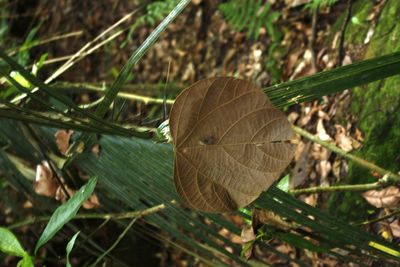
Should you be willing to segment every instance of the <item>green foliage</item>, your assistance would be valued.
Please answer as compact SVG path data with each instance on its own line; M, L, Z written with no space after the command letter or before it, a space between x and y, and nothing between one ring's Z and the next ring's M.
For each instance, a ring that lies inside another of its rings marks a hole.
M130 28L126 40L122 43L121 47L124 47L127 43L132 37L132 35L137 28L146 25L150 26L154 26L158 22L165 18L177 5L181 1L177 0L166 0L162 1L151 1L151 3L146 3L149 1L144 1L145 9L145 14L141 15Z
M46 243L67 223L74 217L83 203L90 197L94 190L98 179L94 177L89 180L87 184L83 186L65 203L56 209L52 215L47 225L42 234L37 242L35 249L35 254L37 253L38 249Z
M329 6L331 6L338 2L340 0L313 0L306 4L306 8L310 8L310 9L314 10L322 8Z
M231 0L227 2L219 5L219 9L222 13L228 22L235 30L240 31L246 29L247 34L247 38L257 40L261 29L263 26L274 42L280 40L281 34L274 24L275 21L279 18L281 14L275 11L271 11L271 6L268 1L260 0L250 0L246 1L240 0Z
M400 117L398 111L400 107L400 79L398 75L384 80L353 89L350 113L358 118L356 127L362 132L364 139L363 146L357 151L356 155L395 173L400 171L399 161L400 141ZM383 10L378 24L365 52L367 58L373 57L393 51L400 51L400 45L398 41L400 34L400 25L392 20L400 11L400 1L388 1ZM360 194L345 193L330 194L328 205L330 213L342 219L359 222L364 220L377 209L368 204ZM360 184L377 181L371 172L349 161L349 170L342 183L347 184ZM355 24L349 24L346 36L348 42L359 44L364 42L368 29ZM353 15L359 17L361 22L365 22L373 9L372 3L363 3L353 6Z
M160 21L166 17L176 6L180 1L178 0L165 0L163 1L151 1L151 3L147 5L146 6L146 14L138 18L137 23L142 26L147 25L154 26L156 22Z
M269 36L272 38L268 48L268 54L265 58L265 66L272 78L272 83L277 83L281 81L282 70L279 66L279 63L283 55L280 41L282 37L282 33L274 23L280 18L281 13L276 11L271 11L271 5L268 1L262 0L250 0L246 1L240 0L230 0L219 5L219 9L222 13L229 24L237 31L246 31L246 35L248 39L258 40L261 29L264 28Z
M285 192L288 192L289 191L290 181L290 176L289 174L287 175L282 178L281 178L276 186L276 187Z
M66 267L71 267L70 260L69 261L69 256L71 252L77 238L80 232L79 230L75 235L71 238L66 247Z
M8 255L21 257L23 258L19 261L18 266L25 267L32 267L34 266L31 258L29 254L24 250L16 237L11 231L6 228L0 227L0 251Z

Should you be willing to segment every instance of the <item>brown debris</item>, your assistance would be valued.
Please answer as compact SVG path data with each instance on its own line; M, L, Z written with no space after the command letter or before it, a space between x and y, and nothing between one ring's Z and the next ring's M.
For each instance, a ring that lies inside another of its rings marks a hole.
M390 186L381 190L370 190L362 194L362 196L366 199L368 203L377 208L397 208L400 200L400 190L398 187L394 186Z
M70 139L72 135L74 132L71 130L59 130L55 133L56 143L59 150L62 155L66 155L67 152L70 144Z

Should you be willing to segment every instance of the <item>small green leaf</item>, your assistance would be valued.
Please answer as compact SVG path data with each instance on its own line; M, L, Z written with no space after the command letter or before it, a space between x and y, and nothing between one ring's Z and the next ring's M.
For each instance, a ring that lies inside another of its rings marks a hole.
M71 267L70 261L69 260L69 256L71 251L78 236L80 232L79 230L75 235L71 238L66 247L66 267Z
M82 186L77 193L73 196L65 203L56 209L39 239L36 245L35 250L35 255L38 249L46 243L67 223L74 217L83 203L90 197L93 192L97 182L97 178L93 176L86 185Z
M34 265L31 257L27 254L25 254L23 258L18 262L17 267L34 267Z
M6 228L0 227L0 250L4 253L8 255L23 257L28 254L27 253L23 248L16 237L11 231Z
M285 176L281 179L280 180L276 186L276 187L285 192L288 192L289 190L289 183L290 177L291 176L287 175Z
M26 88L31 88L32 86L30 82L22 75L17 71L12 71L10 74L10 76L22 86Z

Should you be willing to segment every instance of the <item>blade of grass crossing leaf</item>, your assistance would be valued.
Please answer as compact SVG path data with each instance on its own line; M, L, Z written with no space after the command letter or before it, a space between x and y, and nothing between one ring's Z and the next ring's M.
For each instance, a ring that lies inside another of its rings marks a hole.
M70 254L77 238L80 232L79 231L71 238L66 247L66 267L72 267L69 259Z
M181 0L177 5L170 13L157 27L146 39L139 47L131 56L118 75L116 79L106 94L103 101L96 110L96 115L103 117L130 74L134 65L138 62L147 51L155 42L161 34L167 27L183 10L192 0Z
M0 117L31 123L39 125L59 128L66 129L71 129L86 132L106 134L113 134L113 132L105 131L103 130L100 132L97 130L87 126L78 124L72 122L62 121L45 116L41 116L40 114L34 113L36 112L31 113L27 111L22 112L17 110L6 110L0 108Z
M318 225L307 217L305 217L297 221L303 224L316 229L321 232L326 232L328 238L331 237L330 241L337 241L339 240L345 244L351 244L366 251L373 252L399 261L400 258L396 257L391 253L370 246L370 242L375 242L394 251L399 251L399 248L392 244L384 240L375 237L361 230L346 223L341 223L331 216L320 212L297 200L291 196L276 188L272 188L268 191L273 196L269 196L272 200L274 196L285 203L285 205L280 205L281 210L288 209L291 205L293 209L300 209L307 215L313 216L318 222ZM369 257L373 255L364 254L364 256ZM279 214L279 208L276 208L276 209ZM263 197L268 196L265 193Z
M351 64L331 70L322 72L292 81L271 86L264 89L272 102L277 106L282 107L317 99L322 96L343 91L344 90L395 75L400 73L400 52L396 52L391 54Z
M65 203L56 209L48 223L42 234L37 242L34 252L36 254L39 248L49 241L60 229L74 217L83 203L90 197L94 190L98 179L94 177L89 180L87 184L83 186Z
M65 112L54 107L35 94L31 93L28 89L25 88L18 82L12 77L6 73L0 70L1 74L5 76L18 90L25 93L33 99L44 106L45 107L61 115L77 121L81 123L89 125L94 128L100 128L95 124L89 122L91 121L86 121L78 117L74 117L68 113ZM11 106L17 106L11 103L3 103L6 105L10 107ZM109 129L105 127L105 131L109 131ZM128 134L124 132L127 136L129 136ZM102 127L101 126L100 131Z
M375 237L356 227L339 221L334 217L328 214L320 212L319 210L315 209L300 201L299 201L292 196L276 188L272 188L271 192L285 201L290 202L293 207L298 208L302 210L309 215L313 216L331 227L337 231L342 231L345 235L349 235L356 240L361 241L368 251L368 248L371 241L375 242L396 251L400 251L400 247L389 242L383 239Z
M53 90L47 85L42 82L29 72L27 71L20 65L11 58L6 55L1 49L0 51L0 57L4 59L7 63L9 65L14 69L18 71L22 76L32 84L37 87L44 91L45 93L61 102L62 103L72 109L79 114L89 118L95 122L97 122L114 130L117 132L124 132L130 135L135 135L134 131L126 129L118 125L108 122L81 108L68 98L61 94ZM2 73L4 73L4 69L0 69Z
M265 208L272 210L273 212L307 227L309 227L314 231L324 236L325 239L330 239L332 244L341 248L345 250L349 250L346 247L347 244L352 243L347 240L346 237L339 233L336 233L335 231L324 226L302 214L288 207L286 203L279 203L272 197L268 194L264 194L259 198L258 203ZM352 253L356 253L361 256L361 253L354 251Z

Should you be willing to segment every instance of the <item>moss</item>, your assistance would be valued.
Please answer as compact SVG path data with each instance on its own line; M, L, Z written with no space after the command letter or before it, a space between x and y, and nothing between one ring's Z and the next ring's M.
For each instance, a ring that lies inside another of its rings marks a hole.
M357 116L357 127L364 133L364 142L363 147L355 153L361 157L393 172L400 172L400 164L399 164L400 152L400 76L396 76L353 89L353 96L352 100L351 113ZM400 1L396 0L389 0L384 7L373 36L365 51L364 58L371 58L394 52L400 50L400 25L395 18L400 14ZM352 193L332 194L328 205L330 212L344 219L351 220L359 220L364 219L373 208L367 204L359 194ZM351 162L349 162L349 174L343 183L348 184L354 184L371 182L376 180L370 171L360 167ZM351 24L348 33L352 39L351 41L353 45L360 40L365 38L365 32L361 31L357 34L357 27Z

